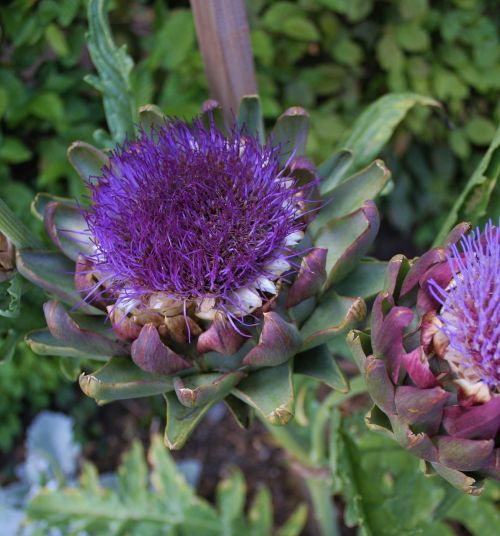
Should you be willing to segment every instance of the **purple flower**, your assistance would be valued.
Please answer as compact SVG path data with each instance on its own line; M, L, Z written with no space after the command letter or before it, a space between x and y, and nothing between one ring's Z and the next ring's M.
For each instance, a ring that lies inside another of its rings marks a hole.
M136 140L127 142L111 155L109 164L91 186L91 208L84 214L96 249L92 259L122 309L145 308L170 316L191 309L200 317L213 318L215 311L220 310L231 316L241 317L254 310L277 292L276 286L280 276L291 269L291 258L297 254L294 247L303 237L306 190L293 179L285 176L279 162L279 148L269 144L262 146L257 139L233 129L227 137L213 125L206 127L197 119L191 127L179 120L170 120L158 130L148 133L142 131Z
M430 281L430 290L435 299L442 305L438 318L440 322L439 330L450 340L444 357L456 372L464 386L482 383L488 386L493 392L500 393L500 235L498 227L494 227L490 221L481 235L479 228L462 239L460 252L456 245L452 245L448 260L448 266L452 277L450 282L444 287L434 280Z

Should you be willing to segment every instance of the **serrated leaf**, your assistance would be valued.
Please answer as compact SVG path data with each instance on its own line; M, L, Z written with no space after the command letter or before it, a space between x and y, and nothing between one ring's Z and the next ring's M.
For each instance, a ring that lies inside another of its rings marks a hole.
M17 274L9 280L2 283L0 283L0 316L11 318L19 317L21 305L21 297L23 290L23 285L21 276Z
M127 135L133 135L136 118L135 104L131 89L130 75L133 65L132 59L127 55L125 47L118 48L114 43L111 34L107 14L107 0L90 0L88 4L88 13L89 31L87 37L87 44L90 55L100 77L86 77L86 80L103 94L103 103L109 129L115 142L122 143Z
M434 246L440 245L453 227L461 220L470 221L473 225L477 224L479 219L485 215L489 199L496 186L500 173L500 128L499 128L487 151L454 204L439 232L434 242Z
M404 118L409 110L417 104L437 107L441 106L436 100L413 93L393 93L381 97L367 108L356 121L349 135L343 139L339 146L354 151L354 161L353 168L358 169L379 156L381 150L390 138L398 125Z

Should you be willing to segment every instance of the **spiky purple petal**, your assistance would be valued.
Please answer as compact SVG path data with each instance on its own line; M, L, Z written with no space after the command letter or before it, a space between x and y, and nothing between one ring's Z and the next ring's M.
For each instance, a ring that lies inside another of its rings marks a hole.
M234 130L227 138L213 125L207 128L197 119L191 127L178 120L171 120L159 129L149 134L143 131L137 139L126 143L114 152L99 178L91 184L91 206L85 215L96 249L94 259L100 272L112 276L112 289L121 294L121 300L136 299L158 292L185 304L210 300L223 310L238 305L238 291L269 278L277 280L276 265L287 266L286 260L296 254L290 244L304 226L298 206L306 191L298 187L295 181L282 175L279 163L279 148L268 145L262 146L258 140Z
M466 369L471 369L480 377L481 381L489 385L493 390L500 391L500 233L498 227L494 227L490 221L481 235L479 228L461 240L461 252L456 245L451 246L451 253L448 258L448 264L453 275L451 283L444 289L435 281L430 281L430 289L433 295L442 305L440 317L442 324L441 330L447 335L450 347L458 353L462 360L461 365Z

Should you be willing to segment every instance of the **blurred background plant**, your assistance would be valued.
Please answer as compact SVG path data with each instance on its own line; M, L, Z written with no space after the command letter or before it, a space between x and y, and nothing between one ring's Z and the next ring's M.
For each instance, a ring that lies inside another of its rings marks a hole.
M500 89L500 15L494 1L482 0L297 0L291 1L247 0L260 94L265 118L270 124L287 106L302 105L312 113L308 153L319 163L346 137L346 132L367 105L389 91L413 91L442 100L446 109L442 115L426 107L412 108L385 150L384 157L394 175L393 188L384 198L385 229L393 238L399 232L412 252L423 251L431 242L463 185L494 135L500 116L498 93ZM42 223L28 213L35 190L76 197L83 193L80 179L67 161L66 148L75 139L92 142L95 131L105 126L100 93L81 81L93 68L85 46L86 0L14 0L0 8L1 37L0 76L0 196L42 240ZM110 15L116 42L126 44L135 64L131 82L137 107L155 101L164 113L190 118L208 94L188 0L126 1L110 1ZM10 451L24 426L43 407L61 408L74 416L82 440L92 435L92 426L87 426L96 410L91 400L83 403L76 387L60 373L60 362L67 377L72 375L61 360L36 357L18 337L27 329L44 326L39 291L19 288L23 294L23 308L14 315L0 316L0 377L0 451ZM339 446L345 469L333 486L338 492L352 480L354 487L341 490L349 502L345 514L350 525L370 526L373 533L388 514L396 518L402 504L397 499L402 487L416 485L423 512L429 512L428 497L442 497L416 470L401 476L415 462L400 450L393 454L394 445L366 433L356 418L344 423ZM456 522L478 524L467 528L473 534L487 534L496 519L490 500L498 500L498 489L491 486L480 504L487 504L484 515L459 516L478 501L473 498L450 511ZM382 515L370 509L378 490L371 489L368 481L384 484L389 502ZM348 466L350 451L366 448L370 452L362 466ZM11 298L6 284L0 287L0 312ZM425 515L409 522L409 535L427 521ZM141 408L140 419L150 420L152 408ZM438 526L434 534L454 534L449 527Z

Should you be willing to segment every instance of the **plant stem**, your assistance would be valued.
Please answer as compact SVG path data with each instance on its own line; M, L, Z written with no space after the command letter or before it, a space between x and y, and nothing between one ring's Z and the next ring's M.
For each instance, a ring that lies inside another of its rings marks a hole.
M346 393L341 393L337 391L331 392L323 401L316 415L312 425L311 436L311 461L315 464L322 464L326 462L325 457L325 429L330 417L332 408L339 405L345 401L353 397L366 391L366 384L363 376L356 376L350 383L350 390Z
M226 118L230 119L237 112L239 103L243 96L257 94L257 86L244 0L190 0L194 17L199 46L203 59L211 97L219 102L223 107Z
M321 536L339 536L340 532L337 518L337 514L331 491L331 484L329 480L321 479L313 477L306 477L305 481L309 491L313 505L314 517L320 530Z

